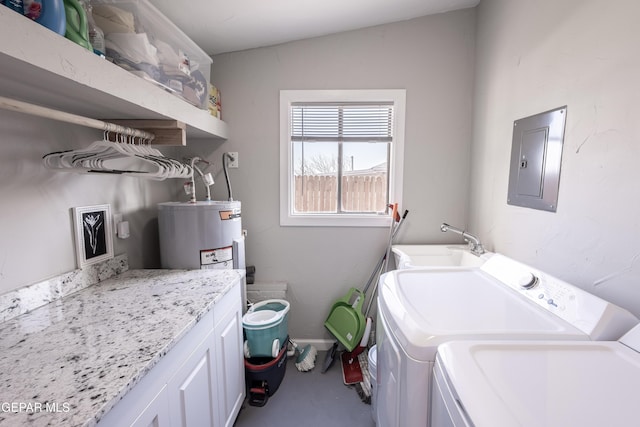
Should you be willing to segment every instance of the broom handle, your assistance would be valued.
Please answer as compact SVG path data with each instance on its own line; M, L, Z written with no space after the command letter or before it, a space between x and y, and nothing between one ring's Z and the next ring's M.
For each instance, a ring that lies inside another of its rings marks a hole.
M365 317L368 317L372 304L375 298L377 288L380 274L382 273L383 266L381 265L385 262L384 267L385 269L387 264L386 263L389 252L388 250L378 263L378 266L374 273L377 273L378 278L375 282L374 288L373 290L365 312ZM409 212L408 210L405 210L400 220L396 226L391 237L389 247L392 245L393 239L397 233Z
M386 270L388 262L388 259L391 253L391 249L395 232L395 225L392 220L392 222L391 231L390 231L388 243L384 260L383 265L383 269ZM396 216L397 214L398 216L397 207L398 207L397 203L395 203L393 209L393 215L394 221ZM400 224L398 221L398 225Z
M374 279L379 272L381 268L383 263L387 256L387 252L385 252L378 262L367 282L365 287L363 290L363 294L367 295L366 294L368 290ZM406 210L398 223L394 228L393 233L391 237L391 242L399 230L400 226L408 214L408 210ZM394 221L394 219L391 220Z

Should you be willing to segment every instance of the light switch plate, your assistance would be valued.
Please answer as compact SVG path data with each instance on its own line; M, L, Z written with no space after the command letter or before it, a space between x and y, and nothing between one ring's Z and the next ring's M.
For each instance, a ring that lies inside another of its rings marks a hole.
M512 147L507 204L554 212L557 208L563 142L567 110L566 106L514 121L513 129Z

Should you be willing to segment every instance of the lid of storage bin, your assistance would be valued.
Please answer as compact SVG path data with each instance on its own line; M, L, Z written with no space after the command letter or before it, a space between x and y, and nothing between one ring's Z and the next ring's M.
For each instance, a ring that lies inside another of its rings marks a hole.
M281 315L277 312L273 310L261 310L253 312L247 312L243 317L243 324L249 326L263 326L272 323L277 320L281 318Z

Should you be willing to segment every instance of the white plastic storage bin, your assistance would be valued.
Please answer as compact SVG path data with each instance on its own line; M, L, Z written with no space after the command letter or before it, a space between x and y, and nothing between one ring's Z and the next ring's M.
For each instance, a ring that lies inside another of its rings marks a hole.
M105 33L106 57L117 65L141 77L158 85L201 109L208 109L209 84L212 59L174 24L147 0L91 0L93 7L93 16L96 23Z
M368 364L370 380L371 388L371 412L374 423L377 423L377 417L376 413L377 403L377 348L375 344L368 350Z
M270 299L254 304L243 317L243 325L245 337L245 357L277 357L283 344L287 342L288 332L288 314L290 306L286 300L282 300Z

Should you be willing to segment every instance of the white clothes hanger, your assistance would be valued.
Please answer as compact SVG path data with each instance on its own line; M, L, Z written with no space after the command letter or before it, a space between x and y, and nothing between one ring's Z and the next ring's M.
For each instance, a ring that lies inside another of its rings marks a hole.
M109 132L105 130L102 140L95 141L87 147L81 149L50 153L43 157L43 163L47 168L64 171L83 173L98 173L117 174L140 177L158 180L163 180L169 178L190 178L193 173L193 168L189 165L165 156L158 150L150 146L147 142L140 139L136 145L135 138L116 134L115 141L111 141Z

